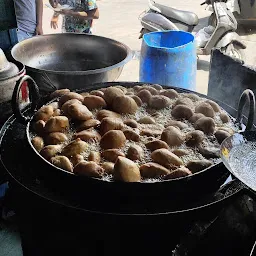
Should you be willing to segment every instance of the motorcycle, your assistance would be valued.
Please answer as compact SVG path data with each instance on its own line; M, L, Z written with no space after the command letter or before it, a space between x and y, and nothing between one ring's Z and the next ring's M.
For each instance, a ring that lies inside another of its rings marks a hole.
M226 54L234 58L244 61L245 57L243 51L246 47L242 40L236 32L237 26L237 21L233 14L228 8L226 3L213 0L207 0L205 3L211 4L216 18L216 25L208 27L208 32L205 28L196 34L197 48L197 55L209 55L212 49L216 48L219 49ZM198 23L198 16L192 12L182 11L156 3L152 0L149 0L149 10L141 14L139 18L143 27L140 32L140 38L142 38L144 34L157 31L174 30L181 30L189 32L192 32L194 28Z
M256 25L256 1L254 0L226 0L227 7L228 7L235 17L237 21L238 25L249 26L251 27ZM211 3L209 3L209 0L205 2L207 5L206 9L212 13L209 18L208 23L210 25L215 26L216 24L216 16L213 10Z
M197 26L199 22L198 16L192 12L184 11L173 8L166 6L157 3L152 0L148 0L149 9L141 14L139 18L141 22L143 28L141 30L141 34L140 39L144 34L155 31L168 30L180 30L190 32L192 32L195 26Z

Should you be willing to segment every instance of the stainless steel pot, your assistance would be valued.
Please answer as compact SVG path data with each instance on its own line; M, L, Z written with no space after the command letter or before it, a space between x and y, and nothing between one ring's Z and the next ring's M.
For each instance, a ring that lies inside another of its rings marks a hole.
M27 74L31 76L39 86L40 92L46 94L57 89L66 88L73 90L83 88L88 84L103 82L111 82L117 79L120 75L124 65L132 59L132 51L124 44L108 38L98 36L82 34L66 33L62 34L56 34L33 37L15 45L12 50L12 55L14 59L21 62L26 66Z
M11 115L12 111L11 102L13 91L17 81L25 74L25 68L23 64L16 62L15 63L9 62L5 56L4 52L0 49L0 124L6 121L7 117Z

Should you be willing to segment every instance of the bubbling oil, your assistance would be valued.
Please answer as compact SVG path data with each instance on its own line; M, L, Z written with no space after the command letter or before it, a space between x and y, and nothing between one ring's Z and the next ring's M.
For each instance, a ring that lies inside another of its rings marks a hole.
M256 174L255 176L256 168L256 142L245 142L241 144L232 148L230 152L229 161L228 160L231 169L232 169L235 175L243 182L248 186L254 190L256 190Z
M126 155L127 152L130 146L138 145L142 148L143 152L141 159L134 161L138 166L152 161L151 156L151 152L146 148L145 144L153 140L157 139L161 139L161 134L164 129L171 120L176 120L172 117L171 112L173 108L173 105L177 99L171 99L171 103L169 107L163 109L157 110L149 108L145 103L137 110L135 114L130 114L122 115L120 118L124 121L128 119L138 120L143 117L148 116L154 118L156 124L142 124L138 123L138 130L140 131L146 129L153 131L160 131L159 135L151 136L140 135L140 142L135 142L127 140L123 148L119 149ZM197 148L189 147L184 143L181 145L176 147L172 147L171 150L178 149L184 149L189 153L180 157L185 165L190 161L197 160L203 160L206 158L201 154L200 154ZM83 159L87 161L91 151L94 151L102 153L102 150L99 142L92 140L88 142L88 147L81 155L85 158ZM220 118L220 114L218 111L215 115L214 120L217 128L228 128L236 132L237 128L234 124L234 120L231 118L230 122L224 124ZM214 136L205 136L203 144L207 147L218 147L219 149L219 144ZM71 121L70 128L65 132L68 137L68 141L63 144L63 147L69 144L73 139L76 132L75 126ZM181 131L186 135L187 133L195 130L192 124L186 120L182 120L188 127ZM205 98L196 99L190 98L194 104L192 108L194 110L196 106L206 100ZM114 180L113 179L112 175L105 174L102 178L103 180L108 181ZM142 182L154 182L159 181L159 179L146 179ZM92 110L93 118L97 119L96 116L99 110ZM189 95L185 93L180 93L178 98L186 97ZM213 163L217 163L221 159L210 159ZM102 158L100 164L106 161L106 159ZM31 133L31 139L37 134ZM124 125L124 128L131 129L131 127ZM133 92L133 89L128 89L129 92ZM223 109L222 112L226 112Z

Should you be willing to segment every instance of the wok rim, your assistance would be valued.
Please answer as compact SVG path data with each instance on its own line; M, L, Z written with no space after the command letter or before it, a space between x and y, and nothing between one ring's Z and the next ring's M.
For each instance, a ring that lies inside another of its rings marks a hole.
M256 253L256 241L255 241L251 250L250 255L251 256L255 255Z
M125 48L127 54L125 58L122 61L110 66L104 68L82 71L58 71L45 69L41 69L37 68L27 65L19 60L15 55L15 51L25 42L20 42L14 46L11 50L11 54L15 61L22 63L23 65L29 69L34 70L39 73L43 73L46 72L51 74L60 75L73 75L77 76L82 75L91 75L100 73L104 73L110 71L114 69L121 68L130 61L132 60L133 56L133 51L128 46L123 43L113 39L101 36L88 34L80 33L57 33L55 34L38 35L28 39L25 40L28 41L32 41L37 39L38 38L48 37L63 36L69 35L74 36L90 36L104 39L105 40L111 41Z
M4 163L1 154L0 155L0 160L3 167L8 174L17 184L26 190L39 197L51 202L73 209L95 214L114 216L164 216L172 214L173 215L178 214L189 213L187 212L202 210L219 204L224 202L225 201L230 199L238 194L242 191L243 187L238 187L234 193L226 195L223 197L211 202L205 203L187 208L175 210L167 210L166 212L162 211L156 212L152 212L142 213L138 212L132 213L121 212L112 211L114 212L108 211L95 210L83 208L79 206L69 205L62 201L57 201L56 197L53 199L48 196L44 195L40 192L34 188L29 187L24 184L19 180L11 173L10 173L8 169ZM0 138L0 139L0 145L2 142L3 137ZM228 183L229 184L230 184L236 180L234 180Z
M69 172L54 165L50 162L41 156L39 152L33 147L30 137L30 130L31 122L33 119L34 115L32 115L29 121L26 126L26 132L27 140L29 144L32 149L45 163L49 165L56 170L64 172L66 174L78 177L81 179L95 180L99 182L103 182L108 184L115 183L119 183L124 184L127 186L131 186L137 184L143 184L143 186L151 186L157 183L178 182L184 180L188 180L198 176L209 170L214 167L222 163L222 159L223 158L219 157L218 162L203 170L188 176L167 180L162 180L151 182L131 182L111 181L107 181L100 178L81 176L76 175L73 173ZM96 89L105 88L112 86L118 85L128 87L127 84L131 86L142 85L152 85L151 83L135 82L124 82L114 82L98 83L90 85L90 87L76 90L75 92L80 93L90 91L92 87L96 90ZM202 94L186 89L172 86L168 86L160 85L166 89L174 89L178 91L178 93L192 93L197 95L205 99L210 100L216 101L212 98ZM56 98L49 101L43 105L47 105L57 100L59 98ZM233 119L236 119L232 116L224 109L227 114ZM218 101L217 102L227 105L225 103ZM230 105L229 107L233 109ZM220 149L221 151L221 144Z

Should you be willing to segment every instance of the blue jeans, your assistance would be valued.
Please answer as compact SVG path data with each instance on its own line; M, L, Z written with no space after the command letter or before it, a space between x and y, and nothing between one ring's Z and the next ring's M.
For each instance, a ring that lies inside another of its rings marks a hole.
M92 34L92 30L90 28L84 31L82 32L88 34Z
M35 36L35 33L30 33L23 31L19 29L17 29L17 33L18 41L20 42L24 40L32 37Z

